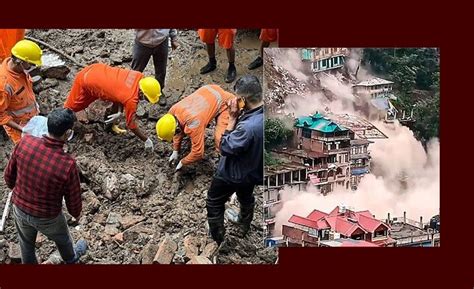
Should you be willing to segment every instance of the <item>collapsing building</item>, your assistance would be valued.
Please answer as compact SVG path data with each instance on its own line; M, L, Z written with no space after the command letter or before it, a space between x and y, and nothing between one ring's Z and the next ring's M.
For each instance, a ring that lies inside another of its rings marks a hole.
M285 186L296 187L300 190L304 190L309 186L315 187L323 194L328 194L337 187L355 190L363 176L370 172L370 152L368 148L371 143L370 139L387 138L384 134L369 122L355 116L328 114L324 116L318 112L313 115L297 118L295 122L293 142L290 147L277 149L271 151L281 163L273 166L265 166L265 179L264 208L267 236L272 237L274 229L274 215L281 205L280 190Z
M307 48L305 49L301 49L301 57L303 62L309 62L313 73L317 73L321 72L340 68L344 67L345 60L349 52L349 48Z
M366 100L369 100L370 105L377 111L378 117L388 123L392 123L397 119L401 122L409 122L413 121L413 109L409 115L403 109L401 112L390 102L397 99L393 92L393 83L394 82L376 77L371 79L359 82L352 86L353 92L356 95Z
M289 225L283 225L282 229L283 241L287 246L307 246L346 247L360 246L364 247L371 246L385 247L392 246L397 242L388 236L391 228L388 224L376 219L368 210L356 212L347 208L338 206L328 214L315 209L306 217L294 215L288 220Z

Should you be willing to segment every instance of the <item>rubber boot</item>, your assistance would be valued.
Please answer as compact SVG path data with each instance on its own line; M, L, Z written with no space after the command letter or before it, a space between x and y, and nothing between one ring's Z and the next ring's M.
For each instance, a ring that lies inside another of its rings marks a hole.
M158 104L163 107L166 106L167 102L166 98L163 92L161 96L160 96Z
M261 56L258 56L255 60L248 65L248 69L251 70L253 70L257 68L262 66L263 64L263 60Z
M213 240L217 242L218 246L219 245L224 241L225 233L224 220L223 216L215 219L208 219L209 228L209 232Z
M200 70L200 74L206 74L215 70L216 68L216 60L215 58L211 58L207 64L203 67Z
M254 210L255 205L254 203L247 206L240 206L239 221L243 237L244 236L246 236L250 229L252 220L253 220Z
M234 81L236 77L236 68L234 64L235 63L229 63L229 65L227 73L225 80L226 83L230 83Z

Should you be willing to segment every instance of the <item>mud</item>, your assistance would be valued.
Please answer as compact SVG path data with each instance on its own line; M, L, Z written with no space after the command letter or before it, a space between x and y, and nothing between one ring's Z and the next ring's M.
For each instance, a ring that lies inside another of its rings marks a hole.
M207 54L195 31L182 29L178 34L181 46L178 50L170 52L166 85L164 92L167 98L166 107L142 105L143 115L138 125L155 141L154 153L144 152L144 144L130 133L119 135L106 131L102 121L108 106L104 103L97 103L87 111L88 123L76 123L74 139L67 144L67 150L75 156L83 174L83 216L79 222L68 216L72 236L74 240L85 238L89 243L89 251L80 261L87 264L136 264L152 262L160 244L167 236L178 245L171 263L180 264L201 262L207 258L214 263L275 263L276 251L263 247L262 216L262 192L259 187L255 192L257 203L252 229L246 238L239 238L236 226L226 221L227 240L217 251L212 248L215 243L207 236L205 198L219 158L213 144L213 124L206 130L206 152L203 160L176 173L167 161L172 149L169 144L158 142L154 131L156 119L166 112L172 104L205 84L215 83L230 91L234 85L224 83L227 64L225 50L216 48L218 64L217 70L207 75L199 75L199 69L207 63ZM81 63L87 64L101 62L130 68L134 30L30 30L27 35L44 41L64 51ZM75 75L80 68L63 58L70 71L66 80L46 78L35 88L42 115L57 107L62 107ZM236 43L236 64L238 76L248 72L261 78L262 68L249 72L246 67L258 54L258 31L243 30L238 32ZM12 147L11 142L4 138L0 133L0 170L2 174ZM56 249L52 242L45 239L37 244L40 261L46 260ZM16 232L10 215L5 232L0 238L8 244L17 244ZM19 260L8 258L8 245L0 249L0 263L13 263ZM7 189L2 178L0 182L1 201L0 210L4 205ZM145 75L152 75L154 71L151 60L145 71ZM187 253L190 237L194 240L193 254ZM189 151L189 141L184 143L181 157ZM203 257L193 258L197 253Z

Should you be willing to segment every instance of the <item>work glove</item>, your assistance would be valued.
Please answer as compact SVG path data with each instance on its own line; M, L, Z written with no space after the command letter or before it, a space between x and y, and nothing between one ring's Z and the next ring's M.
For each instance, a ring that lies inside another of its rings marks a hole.
M116 113L108 116L106 121L105 122L106 124L115 123L119 120L122 115L121 111Z
M183 165L181 161L180 160L175 170L176 171L180 170L181 169Z
M149 150L147 149L151 150L152 153L154 150L154 146L152 140L150 138L146 138L148 139L145 142L145 150Z
M127 132L126 130L120 128L118 125L114 124L112 127L112 131L116 133L117 134L123 134Z
M171 163L177 160L178 158L178 151L173 151L172 155L169 157L169 162Z

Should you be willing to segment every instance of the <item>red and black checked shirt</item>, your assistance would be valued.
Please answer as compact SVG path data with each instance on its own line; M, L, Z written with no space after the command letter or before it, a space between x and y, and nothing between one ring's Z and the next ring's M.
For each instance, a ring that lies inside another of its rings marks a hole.
M64 142L53 139L46 136L42 138L33 137L28 135L23 137L14 150L5 171L4 176L5 181L8 187L13 190L12 202L20 209L26 213L36 217L45 218L53 218L58 216L61 211L63 195L66 202L67 208L70 214L76 218L80 215L82 208L81 192L79 175L75 160L68 154L63 151Z

